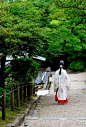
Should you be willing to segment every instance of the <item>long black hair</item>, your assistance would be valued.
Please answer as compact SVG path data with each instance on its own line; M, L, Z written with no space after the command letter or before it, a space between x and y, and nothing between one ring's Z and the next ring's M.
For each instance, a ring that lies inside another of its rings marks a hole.
M59 75L61 75L61 70L64 64L64 61L62 59L59 64L60 68Z
M61 75L61 71L62 67L60 67L59 75Z

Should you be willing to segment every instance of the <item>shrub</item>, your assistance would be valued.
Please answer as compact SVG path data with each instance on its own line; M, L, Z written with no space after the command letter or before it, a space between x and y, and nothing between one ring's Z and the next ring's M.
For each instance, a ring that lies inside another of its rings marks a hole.
M16 60L11 62L11 66L7 69L6 68L5 74L8 75L8 78L5 79L6 84L4 84L8 87L12 87L20 84L24 84L27 83L27 84L31 81L37 77L38 73L38 69L40 65L38 62L32 60L34 59L30 58L26 58L28 59L22 58L20 58Z
M75 61L77 62L73 61L68 68L75 71L81 71L85 69L85 66L83 61L81 60L79 60Z
M6 95L6 107L7 105L11 100L11 93L8 92L12 91L11 90L2 88L1 86L0 88L0 97L2 96L2 92L3 90L7 93L9 93L9 94ZM2 106L2 98L1 97L0 99L0 106Z

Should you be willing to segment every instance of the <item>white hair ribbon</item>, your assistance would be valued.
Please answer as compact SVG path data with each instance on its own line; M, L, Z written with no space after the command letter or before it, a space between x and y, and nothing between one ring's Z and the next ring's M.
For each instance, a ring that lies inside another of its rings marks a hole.
M59 66L62 67L62 65Z

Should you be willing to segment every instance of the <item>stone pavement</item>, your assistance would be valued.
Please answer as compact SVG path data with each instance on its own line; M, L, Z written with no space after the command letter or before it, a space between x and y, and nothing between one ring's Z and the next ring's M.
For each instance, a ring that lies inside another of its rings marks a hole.
M44 96L40 96L40 98L37 103L37 105L34 111L32 110L28 116L26 117L24 123L20 126L23 127L86 127L86 94L85 90L86 86L86 72L82 72L84 73L72 74L68 74L69 78L71 82L71 87L69 92L68 93L68 103L63 105L61 105L54 101L54 98L55 94L53 90L54 76L54 74L52 78L52 83L51 88L48 95Z

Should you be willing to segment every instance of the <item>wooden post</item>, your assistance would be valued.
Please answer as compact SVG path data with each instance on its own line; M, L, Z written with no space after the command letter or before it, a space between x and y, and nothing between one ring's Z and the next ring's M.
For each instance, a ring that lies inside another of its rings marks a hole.
M28 84L30 85L30 99L32 94L33 94L32 83Z
M5 120L6 120L6 92L4 91L2 91L2 96L3 94L2 99L2 119Z
M12 90L11 95L11 111L15 112L14 111L14 88L11 88L11 92Z
M30 93L32 96L33 92L33 86L34 85L30 84L30 89L31 93Z
M35 96L35 87L33 87L33 93Z
M26 85L25 83L24 90L24 102L26 102Z
M31 94L30 90L31 92L30 88L30 84L28 84L27 87L27 98L31 99L29 98L31 98Z
M20 107L20 102L19 91L19 86L17 86L17 107L21 108Z
M22 101L22 85L20 83L20 93L19 91L20 97L20 101Z
M29 96L29 84L27 84L27 100Z
M23 103L23 84L21 87L21 100Z

